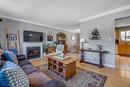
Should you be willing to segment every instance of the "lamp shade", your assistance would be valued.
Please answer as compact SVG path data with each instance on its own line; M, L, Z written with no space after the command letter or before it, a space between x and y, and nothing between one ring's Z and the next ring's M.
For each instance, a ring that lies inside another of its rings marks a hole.
M74 41L75 40L75 36L72 36L72 40Z
M81 43L85 42L85 41L82 37L80 40Z

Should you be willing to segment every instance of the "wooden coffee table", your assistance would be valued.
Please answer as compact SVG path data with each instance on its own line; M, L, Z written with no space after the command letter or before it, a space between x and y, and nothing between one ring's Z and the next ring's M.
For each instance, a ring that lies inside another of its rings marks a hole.
M53 56L47 56L48 60L48 69L56 73L61 76L66 80L70 79L70 78L76 74L76 60L78 59L72 58L70 56L70 58L63 60L59 60L61 59L56 58Z

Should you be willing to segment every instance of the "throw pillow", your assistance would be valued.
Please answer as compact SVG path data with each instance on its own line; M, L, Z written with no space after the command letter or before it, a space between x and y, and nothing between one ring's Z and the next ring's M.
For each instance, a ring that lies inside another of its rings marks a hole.
M5 75L1 70L0 73L0 87L9 87L9 85L7 84L9 84L7 79Z
M8 87L29 87L29 82L27 77L23 70L17 65L9 61L8 61L6 62L5 62L3 66L1 71L2 73L3 79L7 80L6 81L7 84L8 82ZM1 84L3 83L0 83L0 85ZM1 87L1 85L0 86Z
M18 67L16 64L9 61L7 61L3 64L2 69L3 69L15 67Z
M6 75L5 74L3 70L10 67L16 67L16 64L13 63L9 61L6 61L2 67L2 70L0 72L0 87L9 87L9 82Z
M9 51L4 51L3 54L7 61L10 61L15 63L18 64L18 61L16 56L13 52Z

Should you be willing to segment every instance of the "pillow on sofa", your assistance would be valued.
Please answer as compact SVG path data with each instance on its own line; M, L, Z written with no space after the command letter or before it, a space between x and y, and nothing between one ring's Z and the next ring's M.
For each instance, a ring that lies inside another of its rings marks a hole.
M3 64L2 69L11 68L13 68L14 66L14 68L19 66L17 65L16 64L9 61L7 61Z
M7 84L9 84L4 73L1 71L0 72L0 87L9 87L9 85Z
M15 63L18 64L18 61L16 56L13 52L9 51L4 51L2 55L6 58L7 61L10 61Z
M0 72L0 78L3 78L1 79L0 80L0 87L29 87L29 81L26 75L22 69L17 65L9 61L6 61L3 66L1 71ZM7 85L6 86L4 85L6 82ZM5 82L2 82L3 81Z

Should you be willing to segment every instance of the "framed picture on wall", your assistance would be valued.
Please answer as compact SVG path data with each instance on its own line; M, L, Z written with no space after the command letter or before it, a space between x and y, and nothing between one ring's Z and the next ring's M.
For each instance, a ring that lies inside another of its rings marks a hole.
M53 36L47 36L47 41L53 41Z
M17 39L17 35L15 34L7 34L7 39L11 41L16 41Z

